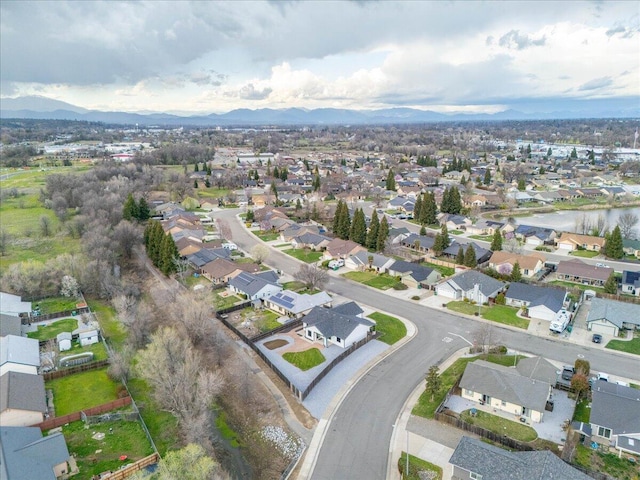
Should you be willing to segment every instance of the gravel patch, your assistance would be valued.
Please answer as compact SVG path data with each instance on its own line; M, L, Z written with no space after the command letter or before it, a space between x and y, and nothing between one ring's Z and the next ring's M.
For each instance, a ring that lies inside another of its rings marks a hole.
M289 460L299 457L303 450L305 445L303 440L295 437L289 434L281 427L268 425L263 428L261 433L263 438L273 443L278 450Z

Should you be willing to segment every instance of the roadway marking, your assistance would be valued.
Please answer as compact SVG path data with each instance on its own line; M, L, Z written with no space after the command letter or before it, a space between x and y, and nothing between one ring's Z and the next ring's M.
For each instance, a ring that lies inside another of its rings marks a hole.
M447 332L449 335L456 336L460 338L471 346L474 344L461 335L450 332Z
M580 358L584 358L584 355L582 354L577 354L577 357Z
M450 343L452 340L453 339L449 337L445 337L441 340L446 343Z

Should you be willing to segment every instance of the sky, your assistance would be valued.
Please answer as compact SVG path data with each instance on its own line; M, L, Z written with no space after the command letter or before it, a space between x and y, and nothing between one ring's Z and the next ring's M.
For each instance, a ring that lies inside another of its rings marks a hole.
M152 1L121 2L1 0L0 5L0 96L5 97L40 95L95 110L186 113L220 113L239 108L331 108L372 109L409 107L442 112L493 113L509 109L524 111L551 111L597 99L600 104L623 105L629 102L640 105L640 1L493 2L471 1L237 1L172 2Z

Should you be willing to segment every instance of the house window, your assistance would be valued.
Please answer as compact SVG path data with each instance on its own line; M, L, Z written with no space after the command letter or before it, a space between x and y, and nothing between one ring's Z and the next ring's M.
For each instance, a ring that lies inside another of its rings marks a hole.
M630 446L634 446L635 444L635 443L634 439L629 438L628 441L628 442Z
M474 480L482 480L482 475L474 472L470 472L470 478Z
M599 427L598 430L598 436L605 438L610 438L611 434L611 429L610 429L603 427Z
M474 391L470 390L465 389L465 395L469 396L473 396Z
M501 406L503 406L503 407L507 405L507 402L503 400L501 402Z

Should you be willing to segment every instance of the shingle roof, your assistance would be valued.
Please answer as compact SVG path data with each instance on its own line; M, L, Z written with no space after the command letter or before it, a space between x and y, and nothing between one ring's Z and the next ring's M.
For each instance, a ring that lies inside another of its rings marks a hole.
M640 325L640 305L599 298L596 297L591 300L591 307L587 316L587 323L599 320L605 319L619 328L623 328L623 323L628 323Z
M355 301L350 301L333 307L333 311L344 315L357 316L365 312Z
M516 369L522 376L546 382L552 385L556 384L558 372L556 367L544 358L536 356L537 357L529 357L521 359L516 365Z
M21 410L44 412L46 411L44 380L42 376L16 372L8 372L0 377L0 413L9 408Z
M589 279L605 281L607 280L609 276L614 270L608 267L599 267L587 264L579 260L568 260L566 261L559 261L557 269L557 274L561 275L566 274Z
M4 314L0 314L0 336L13 335L21 336L21 319L16 316L10 315Z
M350 256L350 258L354 263L359 264L365 266L369 266L369 257L371 257L371 265L378 268L382 267L386 264L391 260L390 258L380 254L372 253L365 251L360 251L355 254Z
M640 271L634 271L624 270L622 274L622 284L631 285L635 287L640 287Z
M336 337L343 339L347 338L358 325L374 326L374 323L368 320L351 315L345 315L335 311L336 310L320 307L315 307L301 320L308 326L313 326L317 328L323 336L327 338Z
M601 380L598 380L592 388L592 403L590 417L591 424L601 426L612 429L613 434L640 434L640 390Z
M481 293L486 296L489 297L503 288L506 284L475 270L469 270L452 277L448 282L453 283L466 292L470 291L478 284Z
M0 313L13 316L18 317L20 313L31 312L31 302L23 302L20 296L15 295L8 293L0 292Z
M563 306L564 301L566 294L566 290L557 288L539 286L521 283L522 282L515 282L510 284L505 296L512 299L523 301L530 302L530 307L541 305L545 305L551 310L555 312L559 311Z
M0 367L6 363L12 363L40 367L39 341L34 339L12 335L8 335L0 338Z
M60 433L51 434L43 438L39 427L0 427L0 448L3 462L0 462L0 478L9 478L13 480L30 480L34 479L45 480L56 480L53 467L68 460L69 455L64 436Z
M411 234L402 240L402 244L412 247L414 246L416 241L418 241L420 248L428 249L433 247L436 238L432 237L423 235Z
M256 294L266 286L268 285L281 286L276 283L251 273L243 272L238 275L229 281L229 285L246 294L252 296Z
M306 294L302 294L289 290L284 290L271 296L268 301L280 306L294 314L301 313L314 307L324 305L332 301L331 297L325 292L319 292L313 295Z
M592 480L589 476L573 468L548 450L516 452L511 452L469 437L463 436L448 462L468 471L482 475L483 480Z
M458 254L459 248L462 246L465 253L470 244L473 244L477 259L479 260L486 256L490 256L491 250L484 248L480 246L475 242L465 243L454 241L442 252L446 254L454 256Z

